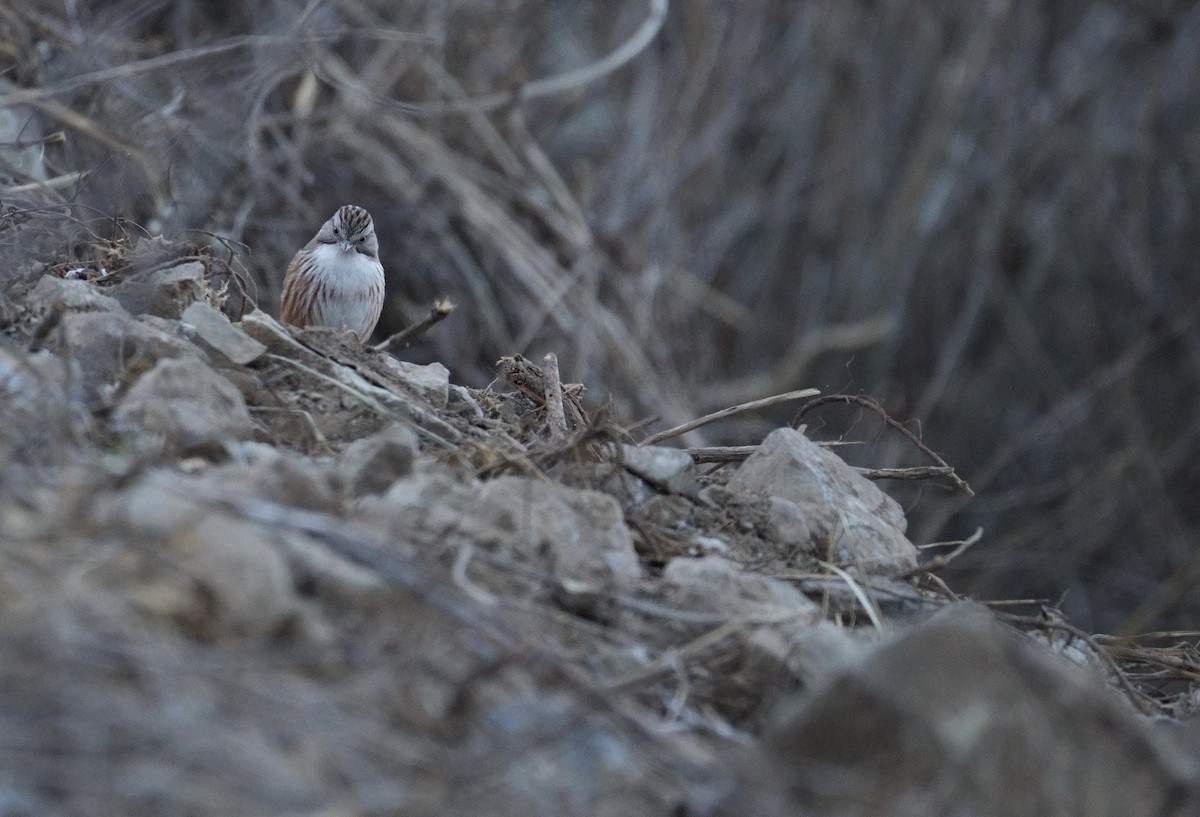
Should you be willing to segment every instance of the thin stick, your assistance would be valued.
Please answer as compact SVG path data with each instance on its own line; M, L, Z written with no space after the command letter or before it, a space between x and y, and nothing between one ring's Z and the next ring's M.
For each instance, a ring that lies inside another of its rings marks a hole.
M852 576L846 571L830 562L820 561L821 565L837 575L850 589L852 593L862 606L868 617L877 631L884 632L885 628L881 613L874 602Z
M77 171L58 176L44 181L36 181L9 187L0 192L4 195L13 195L41 189L51 189L73 185L84 177L86 171Z
M939 555L927 563L904 573L897 577L901 579L920 574L927 574L945 567L954 559L969 549L981 539L985 530L979 526L974 533L966 539L956 543L936 543L941 545L952 544L957 544L954 550L946 554Z
M953 477L954 469L949 466L917 466L919 467L896 468L854 468L860 475L869 480L920 480L942 476Z
M551 352L546 354L543 359L544 393L547 420L551 440L560 440L565 439L568 430L563 400L558 361L556 354Z
M877 469L854 467L855 471L865 478L871 480L908 480L912 481L944 476L951 476L954 468L938 466L920 466L907 468L885 468ZM745 461L759 446L757 445L739 446L699 447L686 449L696 464L718 463L723 464Z
M681 435L706 425L744 412L766 408L791 401L820 394L819 389L803 389L745 403L718 411L653 435L641 442L639 446L652 445L667 439Z
M696 464L741 462L748 458L760 446L756 445L744 445L742 446L726 446L687 448L687 452Z
M404 329L392 335L380 343L372 347L372 351L386 353L406 345L414 338L422 334L448 316L454 310L455 306L449 299L441 298L434 303L428 316L420 322Z
M965 480L958 476L946 461L926 446L920 438L902 424L894 419L876 402L868 398L856 395L829 395L809 402L800 409L792 420L792 426L795 427L803 416L815 408L828 403L840 403L861 405L875 413L888 425L909 439L918 449L941 467L951 469L946 475L961 490L969 496L974 496L974 492Z

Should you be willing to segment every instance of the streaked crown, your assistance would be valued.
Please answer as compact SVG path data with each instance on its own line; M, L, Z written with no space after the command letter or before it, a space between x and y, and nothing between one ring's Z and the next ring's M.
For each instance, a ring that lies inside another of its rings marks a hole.
M338 209L333 218L334 225L344 237L351 239L373 230L373 223L371 217L367 211L361 207L346 204Z

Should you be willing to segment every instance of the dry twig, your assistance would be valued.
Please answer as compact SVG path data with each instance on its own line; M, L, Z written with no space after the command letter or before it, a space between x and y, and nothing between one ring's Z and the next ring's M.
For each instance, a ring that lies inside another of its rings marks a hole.
M946 554L939 555L929 562L900 575L898 578L907 578L921 574L928 574L941 569L981 540L984 528L980 527L967 539L956 542L939 543L923 546L927 548L936 546L957 545L952 551Z
M568 430L566 417L563 402L563 393L560 378L557 356L553 353L547 353L544 357L544 396L546 411L546 419L551 441L556 441L564 439Z
M383 341L371 347L372 351L386 353L405 346L415 338L419 336L444 319L454 310L455 306L449 299L441 298L434 303L428 316L420 322L393 334Z
M721 410L655 434L642 441L639 446L653 445L665 440L681 435L706 425L741 413L770 407L794 400L819 394L818 389L803 389L748 402Z
M941 469L949 469L945 474L959 489L969 496L974 496L974 493L966 481L959 477L945 460L926 446L921 439L902 424L894 419L875 401L859 395L828 395L811 401L803 406L794 417L791 423L794 428L806 414L814 409L826 404L833 403L857 404L866 408L878 415L886 424L896 430L912 442L915 447L938 464Z

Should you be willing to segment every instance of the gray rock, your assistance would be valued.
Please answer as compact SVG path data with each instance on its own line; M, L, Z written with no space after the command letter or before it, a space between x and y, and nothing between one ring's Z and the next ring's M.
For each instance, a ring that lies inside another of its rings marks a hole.
M385 355L385 362L390 372L399 379L402 385L434 407L443 408L447 405L449 392L449 370L440 363L420 365L400 360L390 355Z
M744 790L721 814L868 814L890 817L987 814L1002 817L1041 814L1125 817L1129 815L1194 814L1196 809L1179 807L1200 802L1200 768L1101 680L1100 675L1069 664L1020 634L997 625L990 611L965 603L947 608L923 625L894 638L815 689L780 708L763 747L748 764Z
M127 599L144 615L174 622L205 638L269 635L279 631L295 618L298 605L288 559L278 534L269 526L236 517L216 508L206 496L222 489L216 484L205 485L205 479L156 470L125 491L99 504L94 511L95 537L117 536L122 546L95 571L87 571L87 582L99 584Z
M772 535L781 545L806 548L814 555L825 556L832 546L833 559L861 567L865 572L890 574L910 569L917 564L917 550L904 535L906 521L899 505L835 455L793 429L783 428L771 433L735 474L726 487L731 494L768 499Z
M263 344L270 353L284 356L324 372L330 365L325 359L297 341L285 326L266 312L257 309L243 317L239 324L242 330L253 339Z
M675 592L670 593L672 603L682 604L691 609L702 609L736 618L785 618L795 615L794 621L820 618L819 607L790 584L782 580L743 570L739 565L718 556L708 556L700 558L680 557L671 560L664 569L662 579L666 583L674 586Z
M418 443L415 433L409 428L399 423L393 423L370 436L353 442L338 457L334 471L345 491L352 497L385 493L397 479L411 473Z
M258 445L237 440L226 440L222 447L231 459L205 471L224 491L236 496L252 496L282 505L310 510L333 512L341 509L341 503L330 478L328 464L295 454L287 450Z
M596 491L575 489L538 480L515 477L504 477L484 483L478 497L480 516L507 535L507 545L543 562L561 582L572 583L570 589L582 592L617 582L636 581L641 575L640 564L620 506L612 497Z
M118 300L105 294L95 286L83 280L68 280L51 275L43 275L25 298L26 306L31 313L41 316L59 304L74 312L98 311L111 312L121 312L123 308Z
M82 378L83 395L93 409L109 405L111 395L122 381L129 379L134 371L147 369L160 359L189 356L199 361L197 349L185 340L135 320L122 311L70 313L64 317L58 337L65 352L79 364Z
M119 301L128 312L134 315L149 314L165 318L178 319L189 305L204 298L208 288L204 278L205 268L201 262L186 262L169 268L123 273L118 282L111 289L112 296Z
M619 504L612 497L596 491L572 489L556 483L517 477L503 477L483 483L461 483L439 470L419 470L411 476L397 481L380 501L368 503L368 513L378 521L381 516L389 517L397 534L416 530L433 532L439 545L463 544L485 548L505 560L535 566L537 573L550 575L566 596L587 597L615 584L628 584L641 579L641 567Z
M710 612L740 626L728 636L730 643L721 673L712 676L713 698L732 707L726 714L739 719L748 717L761 719L772 711L776 696L800 683L813 684L844 668L862 649L845 631L824 623L820 607L787 582L750 571L726 559L713 556L698 558L675 558L665 567L660 585L665 606L680 610Z
M241 394L234 385L208 367L194 361L167 359L159 362L136 382L117 407L115 418L118 423L162 436L168 449L187 452L228 440L249 437L253 432L253 424Z
M91 423L77 388L78 371L71 361L45 353L34 354L0 348L0 432L0 459L9 466L15 463L46 464L59 461L75 451L85 438L84 433Z
M622 462L625 468L642 479L663 490L673 493L694 497L699 492L695 464L692 458L687 452L680 449L660 446L639 446L622 445Z
M216 351L235 364L245 365L258 359L267 352L267 346L250 337L218 310L203 301L196 301L186 308L181 317L182 321L194 328L196 336L209 348Z

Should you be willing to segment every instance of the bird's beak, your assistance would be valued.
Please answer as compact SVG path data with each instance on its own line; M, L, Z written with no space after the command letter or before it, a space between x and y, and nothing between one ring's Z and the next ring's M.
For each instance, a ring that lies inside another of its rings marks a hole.
M349 252L352 248L352 244L349 240L343 239L339 243L339 247L342 252Z

